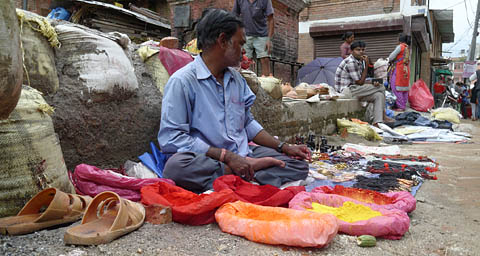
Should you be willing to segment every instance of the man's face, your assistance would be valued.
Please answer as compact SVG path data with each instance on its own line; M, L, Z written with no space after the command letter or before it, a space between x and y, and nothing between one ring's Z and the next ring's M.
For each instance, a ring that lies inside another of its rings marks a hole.
M360 58L366 54L364 54L365 52L365 47L357 47L353 49L352 54L356 59L362 59Z
M242 47L243 45L246 41L244 28L238 28L236 32L232 37L228 43L225 53L225 62L226 60L228 66L237 66L240 64L242 57Z

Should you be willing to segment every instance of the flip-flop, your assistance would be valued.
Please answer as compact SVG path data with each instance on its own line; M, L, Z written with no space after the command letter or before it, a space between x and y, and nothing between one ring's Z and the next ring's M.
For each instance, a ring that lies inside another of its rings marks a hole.
M26 234L50 227L73 222L81 219L85 210L92 199L87 196L83 196L65 193L55 188L48 188L38 193L31 199L27 203L17 215L0 219L0 234L19 235Z
M66 244L89 245L95 245L107 243L121 236L137 229L144 223L145 215L145 210L143 205L122 198L116 193L107 191L99 194L95 197L89 205L85 213L81 224L68 229L63 237Z

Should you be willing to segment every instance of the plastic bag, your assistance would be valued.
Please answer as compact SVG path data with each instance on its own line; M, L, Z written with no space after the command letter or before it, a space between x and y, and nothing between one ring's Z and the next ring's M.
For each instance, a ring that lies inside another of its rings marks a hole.
M314 193L335 194L347 197L363 202L368 206L377 205L385 209L396 209L401 210L408 213L416 209L416 200L413 195L408 192L404 191L396 192L380 193L375 191L365 189L344 187L340 185L336 185L334 188L327 186L323 186L315 188L310 192Z
M351 235L370 235L390 239L400 239L409 228L410 220L406 212L396 209L388 210L377 205L371 204L370 205L351 198L333 194L329 194L306 192L301 192L292 199L289 204L290 209L303 210L311 209L314 202L331 207L341 207L344 203L348 201L370 207L372 210L380 212L383 215L364 220L358 221L351 223L338 219L339 231Z
M409 93L409 97L410 107L413 109L418 110L416 111L426 112L434 106L434 99L427 86L423 80L419 78L413 85Z
M224 205L215 213L215 217L222 231L231 234L242 236L252 241L268 244L307 247L323 247L330 243L338 231L338 225L335 217L330 214L322 214L276 207L260 206L239 201L233 203L228 203Z
M277 100L282 98L282 94L281 81L273 76L268 76L270 77L258 77L261 86L272 98Z
M382 140L382 136L381 138L369 125L365 124L361 124L355 123L345 119L337 119L337 128L340 132L341 130L346 128L348 133L360 135L361 136L368 140Z
M218 192L228 189L233 191L237 196L239 200L256 204L266 206L283 206L288 207L288 203L296 194L305 190L305 186L294 186L288 187L282 190L272 185L258 185L252 184L235 175L225 175L216 179L213 184L214 190Z
M433 116L435 120L444 120L448 121L452 123L459 124L460 122L460 118L461 116L459 112L451 108L439 108L431 111L432 118Z
M176 49L171 49L164 47L159 47L158 57L167 71L170 76L174 73L179 69L183 67L189 63L193 61L193 58L189 53L182 50Z
M175 222L191 225L203 225L211 223L215 221L215 217L214 215L217 208L228 202L233 202L238 200L233 191L228 189L208 194L203 194L199 195L174 185L168 184L163 181L141 188L141 202L146 205L158 204L171 207L172 209L172 217Z
M113 172L114 171L100 169L94 166L83 164L79 164L73 173L69 172L70 178L78 194L94 197L98 194L105 191L113 191L123 198L138 202L141 198L140 191L142 187L159 182L163 183L174 184L172 180L160 178L144 179L139 179L126 176Z
M0 74L2 74L2 78L0 81L0 120L8 118L10 113L14 110L20 97L22 89L23 73L23 67L22 52L20 46L20 32L19 23L15 11L15 2L10 0L11 1L0 1L0 23Z

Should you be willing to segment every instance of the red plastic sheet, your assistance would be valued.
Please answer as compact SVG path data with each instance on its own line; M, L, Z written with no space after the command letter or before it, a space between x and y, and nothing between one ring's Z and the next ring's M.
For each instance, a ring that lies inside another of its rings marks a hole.
M214 191L232 190L237 196L238 200L265 206L283 206L288 207L289 202L296 194L305 190L305 186L296 186L288 187L282 190L272 185L257 185L247 182L240 177L235 175L227 175L217 178L213 184Z
M133 178L116 173L108 170L104 170L87 164L81 164L76 167L74 172L69 172L69 177L76 190L77 193L81 195L87 195L93 197L102 192L107 191L111 191L116 193L123 198L135 201L140 201L141 197L140 193L140 189L144 186L160 182L164 183L175 184L172 180L160 178L144 179Z
M179 69L181 68L190 62L193 61L193 57L188 53L182 50L176 49L171 49L164 47L160 47L159 50L158 56L160 60L170 76Z
M159 204L172 207L172 219L180 223L192 225L202 225L211 223L215 221L214 213L217 209L224 204L230 202L241 201L268 206L288 206L288 202L298 193L305 190L303 186L291 187L282 190L270 185L256 185L249 183L234 175L227 175L219 177L215 180L213 185L215 192L208 194L197 194L176 186L171 185L164 183L157 183L141 188L142 199L142 203L146 205Z
M410 107L413 109L418 110L416 111L426 112L434 106L434 99L430 91L425 83L422 79L420 79L415 82L411 88L411 90L409 93L409 97Z
M199 195L174 185L168 184L163 182L159 182L142 188L141 191L142 198L141 202L145 205L160 204L160 205L169 206L172 208L172 217L175 222L192 225L202 225L211 223L215 221L214 215L217 208L228 202L237 201L237 197L232 190L224 190L220 192L214 192L210 194L203 194Z
M261 206L238 201L234 203L228 203L222 206L215 214L216 219L222 231L231 234L242 236L252 241L269 244L308 247L323 247L332 241L338 231L338 225L335 216L330 214L323 214L304 211L298 211L285 208Z
M358 236L361 235L370 235L394 240L401 239L405 232L407 232L409 228L410 220L406 212L396 209L388 210L377 205L367 204L354 199L334 194L329 194L306 192L302 192L298 194L290 201L289 206L291 209L302 210L311 209L313 201L314 202L332 207L341 207L345 201L350 201L359 204L365 205L376 211L378 211L383 215L364 220L350 223L337 218L339 226L339 231L346 234Z
M310 192L314 193L335 194L351 198L362 202L368 206L376 205L379 207L389 210L396 209L404 211L408 213L416 209L416 200L414 196L410 193L405 191L395 192L381 193L374 191L365 189L355 188L349 188L338 185L333 188L329 186L323 186L315 188Z

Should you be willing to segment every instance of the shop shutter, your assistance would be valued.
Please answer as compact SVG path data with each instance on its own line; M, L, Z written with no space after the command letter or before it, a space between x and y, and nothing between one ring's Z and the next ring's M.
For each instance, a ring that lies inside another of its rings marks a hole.
M366 54L375 62L379 58L387 58L389 55L395 48L398 44L398 36L401 31L386 31L388 32L366 33L355 33L355 40L359 40L364 41L367 45L366 50ZM315 58L320 57L340 57L340 45L344 42L340 39L342 35L335 35L333 36L327 36L317 37L314 39L315 47Z

